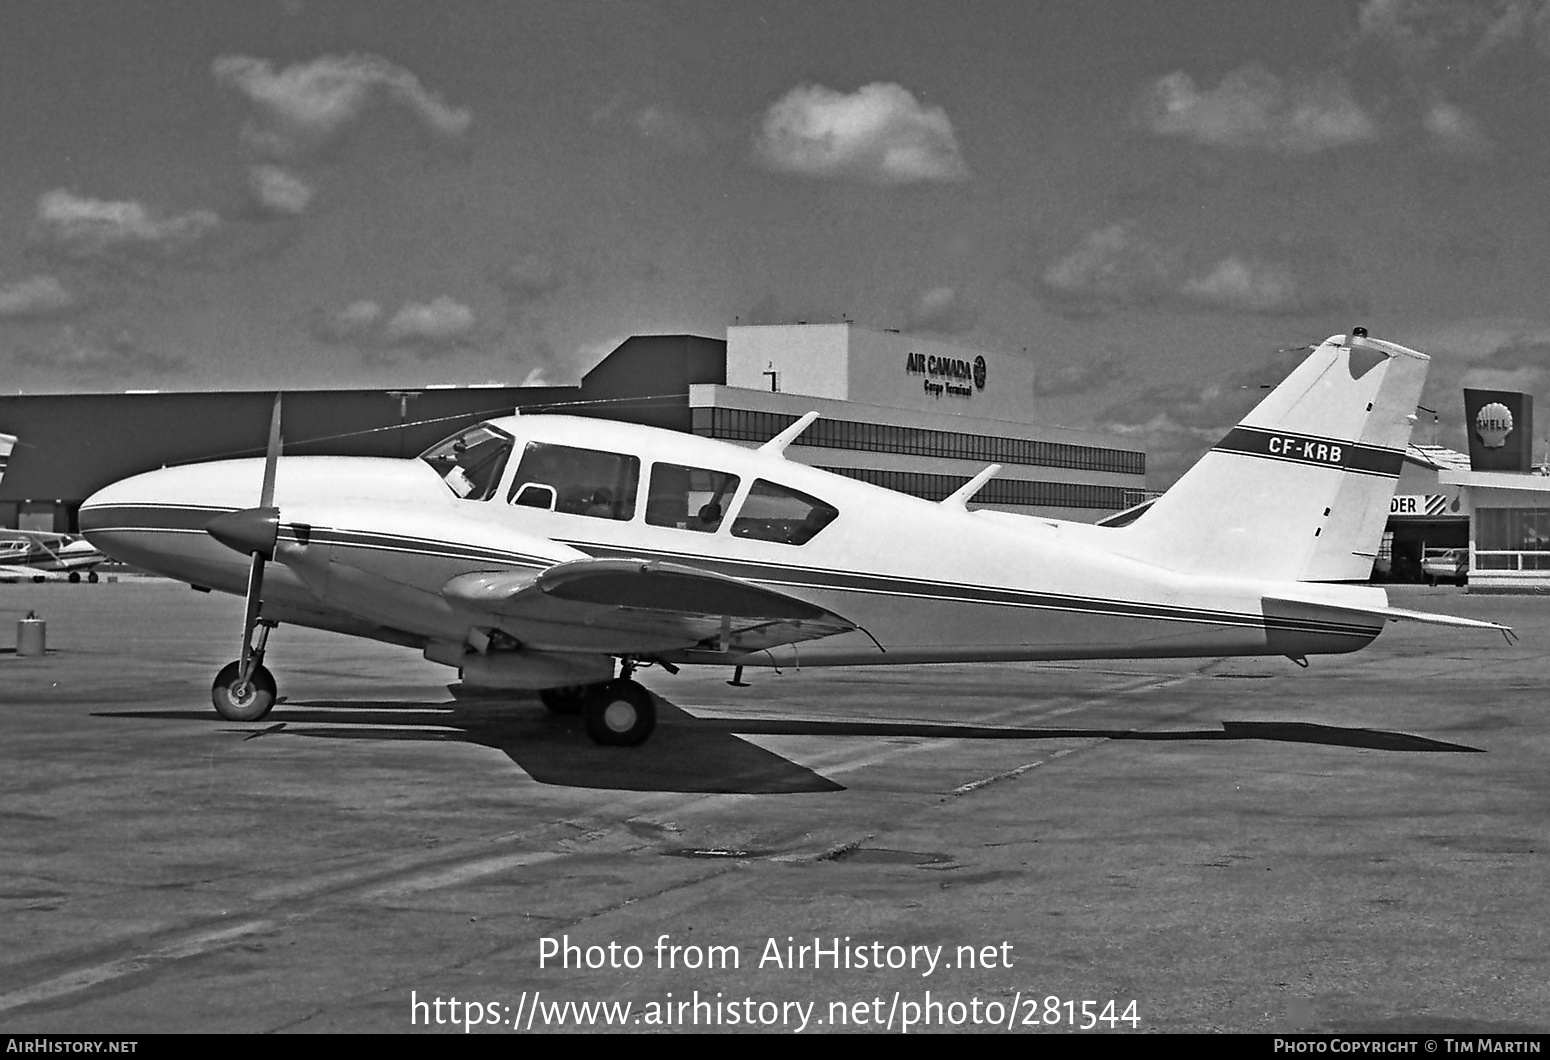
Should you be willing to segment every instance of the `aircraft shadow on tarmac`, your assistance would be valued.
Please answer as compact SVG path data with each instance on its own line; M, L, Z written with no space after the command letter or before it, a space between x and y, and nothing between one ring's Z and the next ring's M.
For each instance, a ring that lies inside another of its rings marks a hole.
M844 786L740 737L749 736L888 737L1033 741L1077 738L1159 742L1256 740L1410 752L1476 752L1482 749L1389 731L1296 722L1223 722L1221 728L1185 731L1142 731L1121 729L997 727L942 723L759 718L698 718L657 696L657 730L644 746L628 749L597 747L586 737L579 718L554 715L528 696L455 698L450 703L322 700L279 704L264 721L249 728L228 730L249 739L279 734L325 739L471 743L501 751L540 784L639 791L766 794L840 791ZM107 711L94 716L149 719L212 720L209 711Z

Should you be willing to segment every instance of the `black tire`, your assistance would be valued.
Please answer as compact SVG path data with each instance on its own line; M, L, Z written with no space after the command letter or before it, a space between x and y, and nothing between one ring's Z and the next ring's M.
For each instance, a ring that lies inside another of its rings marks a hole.
M93 571L88 573L87 578L88 582L94 584L99 583L99 576L97 572Z
M654 729L656 718L654 699L646 689L631 680L616 680L597 687L586 703L584 720L588 735L596 743L603 746L637 746L645 742Z
M240 669L240 662L234 660L219 672L212 687L212 702L218 714L228 721L250 722L260 720L270 712L276 699L276 684L270 672L262 665L255 666L243 695L234 695L233 691Z
M68 581L73 584L78 584L81 580L81 574L77 571L71 571L68 576Z
M556 715L573 716L583 713L589 699L599 686L593 685L571 685L539 690L539 697L545 707Z

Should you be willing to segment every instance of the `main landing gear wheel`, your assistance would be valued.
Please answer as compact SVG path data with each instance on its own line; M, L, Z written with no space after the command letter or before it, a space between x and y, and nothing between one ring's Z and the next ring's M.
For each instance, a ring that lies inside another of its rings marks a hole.
M546 708L555 714L565 716L579 715L584 711L588 700L597 689L598 685L572 685L539 690L539 698Z
M225 720L247 722L260 720L268 714L276 700L276 684L268 669L256 663L248 682L239 689L237 685L241 666L240 661L233 661L219 672L212 687L212 702L218 714Z
M595 743L605 746L638 746L652 734L656 719L654 700L647 690L632 680L619 679L597 687L586 703L584 722L588 734Z

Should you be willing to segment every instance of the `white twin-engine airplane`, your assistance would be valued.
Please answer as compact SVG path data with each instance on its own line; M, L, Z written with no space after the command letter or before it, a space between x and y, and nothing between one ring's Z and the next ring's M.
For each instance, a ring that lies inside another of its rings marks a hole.
M409 646L459 671L465 685L536 690L551 710L583 712L588 733L599 744L637 745L655 726L653 697L631 678L639 665L805 666L1252 655L1306 656L1359 650L1395 618L1507 631L1492 623L1395 609L1369 578L1429 358L1356 331L1327 340L1167 493L1127 526L1095 526L965 507L999 468L992 465L938 504L787 461L783 453L817 415L811 412L756 450L646 426L554 415L506 416L463 431L415 459L281 457L277 400L267 457L164 468L101 489L80 508L80 525L93 544L126 563L247 598L241 656L218 674L211 695L222 718L253 722L271 710L277 686L262 662L269 629L286 621Z

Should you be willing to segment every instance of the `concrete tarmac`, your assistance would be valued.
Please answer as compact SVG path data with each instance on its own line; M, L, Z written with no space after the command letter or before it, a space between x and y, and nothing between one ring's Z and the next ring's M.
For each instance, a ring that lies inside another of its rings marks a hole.
M602 749L531 697L454 698L447 670L402 649L284 626L271 639L268 662L286 699L258 724L224 723L209 706L209 682L235 653L242 602L159 581L0 585L0 1032L126 1033L168 1031L458 1031L615 1029L1064 1031L1093 1022L1098 1030L1526 1033L1550 1031L1550 709L1550 599L1395 590L1396 605L1510 622L1521 643L1474 631L1392 624L1368 650L1297 667L1285 658L747 672L750 689L728 688L724 671L639 674L661 701L658 732L642 749ZM15 622L31 608L47 621L48 655L15 655Z

